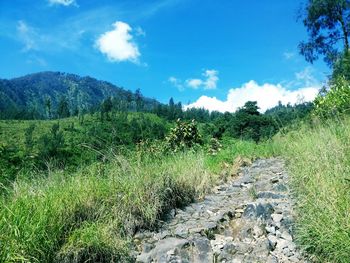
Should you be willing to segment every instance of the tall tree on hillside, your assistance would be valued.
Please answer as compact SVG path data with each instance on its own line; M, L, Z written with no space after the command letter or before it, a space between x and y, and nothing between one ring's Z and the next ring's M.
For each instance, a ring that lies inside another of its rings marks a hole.
M307 61L312 63L320 57L318 56L323 56L325 61L332 67L343 56L348 57L349 46L350 14L350 0L307 0L306 5L301 10L300 17L308 31L309 38L307 42L300 42L299 47L300 53L305 57ZM340 51L339 49L339 44L343 45Z
M47 113L48 120L49 119L51 119L51 114L52 116L51 112L52 102L51 104L51 99L50 97L46 97L45 100L45 105Z
M59 102L57 112L59 118L65 118L70 116L69 105L67 100L66 97L62 96Z
M174 120L175 118L175 106L174 99L171 97L169 101L169 114L168 119L170 120Z
M137 89L135 92L136 109L137 112L142 111L143 107L144 107L143 98L142 94L140 89Z
M101 120L103 120L105 115L108 119L109 117L109 112L111 112L113 105L111 97L106 98L102 103L101 106Z

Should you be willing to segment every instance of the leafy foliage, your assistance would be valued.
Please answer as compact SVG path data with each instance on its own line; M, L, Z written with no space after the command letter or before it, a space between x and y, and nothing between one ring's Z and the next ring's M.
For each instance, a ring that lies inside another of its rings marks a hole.
M191 148L202 143L202 137L199 132L196 122L193 120L189 122L190 121L181 121L179 118L176 123L176 126L170 130L170 132L166 138L165 138L168 146L171 150L175 152Z
M343 53L347 53L349 49L349 43L350 13L350 1L346 0L308 0L305 8L301 10L301 17L305 26L308 30L309 38L308 42L301 42L299 46L300 53L305 56L306 60L312 63L314 61L318 59L320 55L324 56L325 61L329 64L332 65L340 58ZM339 41L343 41L343 50L338 49Z
M321 117L328 117L344 113L350 113L350 85L349 81L345 80L345 78L339 77L331 83L330 90L325 94L319 94L314 102L315 106L314 113Z
M100 104L109 97L115 109L121 111L151 111L160 103L155 100L147 98L141 95L140 91L132 92L116 86L105 81L100 81L90 77L81 77L77 75L58 72L40 72L22 77L8 80L0 80L0 119L42 119L61 118L99 110Z

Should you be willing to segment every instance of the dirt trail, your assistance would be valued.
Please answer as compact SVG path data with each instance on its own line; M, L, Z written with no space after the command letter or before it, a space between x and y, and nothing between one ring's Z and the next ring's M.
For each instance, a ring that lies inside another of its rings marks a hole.
M293 241L293 216L292 203L288 186L288 177L281 159L272 158L256 160L250 167L243 167L236 179L225 184L218 186L211 195L206 196L204 200L191 204L182 210L178 209L173 211L172 218L166 222L158 232L145 232L136 234L134 240L138 250L134 252L138 262L196 262L200 263L211 262L267 262L271 263L278 262L305 262Z

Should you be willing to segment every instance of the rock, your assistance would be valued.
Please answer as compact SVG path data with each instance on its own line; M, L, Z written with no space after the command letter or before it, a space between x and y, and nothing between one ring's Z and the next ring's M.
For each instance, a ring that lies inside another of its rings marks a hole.
M183 226L179 225L181 226L179 226L176 228L174 233L176 237L183 238L187 238L188 234L188 229L187 229Z
M244 209L240 208L241 209L235 209L235 212L238 213L244 213Z
M288 257L290 257L294 255L291 250L287 247L288 248L284 248L283 250L283 254Z
M300 262L300 261L297 257L293 255L294 256L292 256L288 258L289 260L289 261L293 262L297 263L295 262Z
M271 227L267 226L266 225L265 229L267 232L268 233L275 234L276 232L276 230L274 226L269 226Z
M288 232L284 231L281 236L281 238L285 239L286 240L291 241L294 239L292 237Z
M209 263L213 262L213 257L212 248L208 239L204 237L198 237L193 240L194 249L193 247L193 262L196 263L201 263L201 262L205 263Z
M267 238L269 242L269 244L270 250L274 250L277 244L278 239L277 238L277 237L271 234L267 236Z
M227 245L226 243L220 252L220 253L218 257L218 261L221 262L231 262L232 259L234 254L237 252L235 245L231 243L228 243Z
M241 218L242 214L240 213L235 213L235 218Z
M154 247L154 244L146 243L144 243L142 249L142 253L147 253L151 251Z
M280 199L285 198L285 196L280 194L278 194L271 192L260 192L257 194L257 198L260 199Z
M267 260L266 263L279 263L279 262L275 256L270 255Z
M276 185L275 185L273 189L274 191L281 192L286 192L288 189L284 184L280 183Z
M253 230L253 235L258 238L259 237L263 235L264 233L260 226L254 225Z
M266 220L267 219L270 217L274 210L271 204L269 203L259 203L258 205L254 204L248 204L243 214L244 217L247 218L261 218Z
M281 222L282 218L283 220L283 215L281 214L272 214L271 217L274 222L277 223Z
M168 238L166 239L160 240L157 244L151 251L147 253L143 253L137 257L137 262L151 262L151 260L155 260L158 262L166 262L167 256L173 254L176 248L179 249L183 248L184 246L189 244L189 241L185 239L172 238Z
M275 234L277 238L281 238L281 234L282 235L280 231L278 230L276 230L276 234Z
M270 182L274 184L278 182L279 182L279 178L278 177L274 177L270 179Z
M276 249L282 251L283 249L288 247L289 245L289 241L282 239L278 239L277 242Z

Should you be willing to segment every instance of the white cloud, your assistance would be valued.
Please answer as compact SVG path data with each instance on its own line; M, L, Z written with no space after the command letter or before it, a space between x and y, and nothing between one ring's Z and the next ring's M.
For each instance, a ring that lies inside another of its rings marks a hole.
M204 82L200 79L188 79L187 81L186 79L186 84L187 86L192 88L194 89L198 89Z
M23 50L25 52L32 50L37 50L38 48L36 41L38 39L38 35L34 28L31 27L24 22L25 21L20 20L17 24L17 33L20 40L24 45Z
M135 28L135 32L137 36L144 36L142 37L146 36L146 34L144 30L140 27L136 27L138 28Z
M203 74L204 79L197 79L195 78L186 80L186 85L191 88L197 89L201 87L202 87L205 89L216 89L217 85L218 80L219 82L218 73L220 73L216 70L205 70Z
M293 52L289 52L287 51L283 53L283 57L287 60L290 60L296 56L297 55Z
M320 86L308 86L295 90L288 90L280 84L273 84L267 83L260 85L252 80L243 85L239 88L234 88L229 90L226 100L222 101L214 97L202 96L195 102L184 107L187 108L204 108L212 111L229 112L233 112L244 105L248 101L257 101L260 111L263 112L277 105L280 100L285 105L289 103L294 104L302 102L312 101L318 93Z
M297 82L305 83L306 87L307 86L317 85L318 82L313 75L313 68L311 67L306 67L303 71L297 72L295 75Z
M50 4L55 5L53 4L68 6L73 5L77 5L75 0L48 0Z
M217 85L217 83L219 80L218 76L218 71L216 70L206 70L203 75L208 78L206 80L204 83L205 90L206 89L216 89Z
M133 40L133 36L129 33L133 30L128 24L120 21L118 21L113 24L114 28L112 31L108 31L101 35L97 40L95 44L98 49L107 56L109 60L113 62L130 61L135 63L139 63L139 58L141 54L140 53L137 44Z
M181 90L184 90L185 85L186 86L193 89L197 89L202 88L206 90L212 89L216 89L219 79L218 74L220 73L216 70L205 70L202 74L203 78L202 79L198 78L190 78L183 82L179 79L177 79L175 77L171 77L168 79L170 83L172 83L177 89L180 84L181 86ZM174 80L176 79L176 82Z
M181 81L181 80L178 79L172 76L167 80L170 82L170 83L181 91L185 90L184 89L184 87Z

